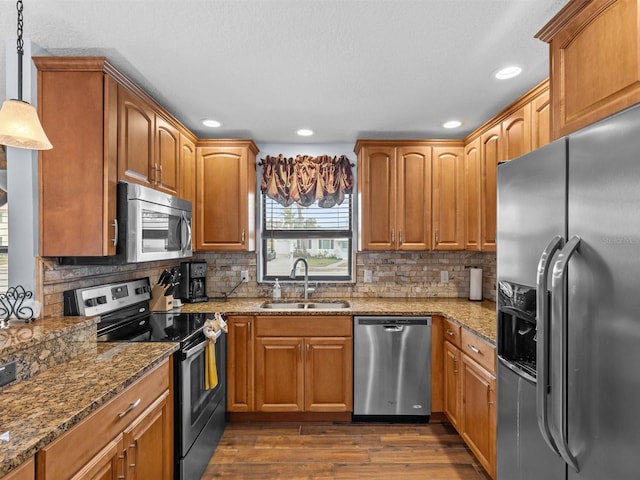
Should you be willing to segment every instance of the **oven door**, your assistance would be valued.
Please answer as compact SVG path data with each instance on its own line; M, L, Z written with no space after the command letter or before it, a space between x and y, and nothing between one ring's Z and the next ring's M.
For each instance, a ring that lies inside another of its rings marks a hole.
M179 375L178 379L180 391L178 412L175 414L180 416L181 439L176 447L181 458L185 456L197 438L218 405L225 400L226 382L226 335L220 334L216 341L215 348L216 365L218 374L218 384L215 388L206 390L204 385L205 371L205 348L207 341L203 334L195 343L186 347L181 353L178 371Z

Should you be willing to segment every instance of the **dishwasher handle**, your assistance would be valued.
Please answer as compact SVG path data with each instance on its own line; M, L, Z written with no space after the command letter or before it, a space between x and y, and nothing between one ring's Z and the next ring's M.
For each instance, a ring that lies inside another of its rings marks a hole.
M399 316L357 316L354 318L355 322L355 326L365 326L369 325L380 326L386 330L390 327L400 327L416 325L426 325L431 326L431 316L405 316L407 317Z
M383 327L385 331L385 332L394 333L401 332L404 330L404 326L395 324L396 325L386 325Z

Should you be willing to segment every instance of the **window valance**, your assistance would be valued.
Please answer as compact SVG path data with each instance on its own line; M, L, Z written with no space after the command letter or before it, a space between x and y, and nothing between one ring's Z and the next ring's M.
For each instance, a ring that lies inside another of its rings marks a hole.
M333 157L327 155L314 157L303 155L299 155L294 158L286 158L282 155L268 156L262 159L261 192L285 207L295 203L308 207L317 201L319 207L328 208L343 202L345 195L352 193L353 185L353 176L349 159L345 155Z

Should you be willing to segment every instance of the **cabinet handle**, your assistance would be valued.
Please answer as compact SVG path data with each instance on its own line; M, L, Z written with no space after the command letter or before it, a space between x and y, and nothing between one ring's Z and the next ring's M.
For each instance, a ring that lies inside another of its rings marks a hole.
M297 346L298 351L299 355L301 352L301 345L299 342Z
M395 241L395 233L393 227L391 230L391 243L394 243Z
M455 357L453 361L454 363L454 373L458 373L459 369L458 368L458 359L456 358Z
M127 449L123 450L121 455L118 456L118 459L121 460L120 468L122 473L117 476L117 480L122 480L126 479L126 473L125 473L127 461Z
M241 236L241 242L243 246L245 243L245 232L243 229Z
M482 352L476 347L470 344L467 344L468 348L472 350L474 353L478 354L482 354Z
M310 344L308 343L307 342L306 347L307 355L310 351Z
M162 165L160 164L158 168L158 172L159 174L157 182L159 185L162 181Z
M138 407L141 402L141 398L140 398L135 401L136 402L131 403L127 409L123 411L118 414L118 418L122 418L137 407Z
M134 440L134 443L130 444L129 447L129 448L133 449L137 449L137 440ZM136 464L134 463L130 463L129 466L131 468L135 468L136 466Z
M158 170L158 165L156 162L154 165L154 183L157 184L159 183L158 178L158 174L159 168Z
M447 335L452 337L454 336L454 332L449 329L447 329L446 332Z
M250 340L251 332L251 322L249 322L247 323L248 329L248 340Z
M401 231L400 229L399 234L399 244L402 245L403 243L402 229Z
M438 244L439 242L439 232L436 228L435 237L435 243Z
M114 227L114 237L112 241L114 247L117 247L118 242L118 238L119 232L118 221L116 217L111 225Z

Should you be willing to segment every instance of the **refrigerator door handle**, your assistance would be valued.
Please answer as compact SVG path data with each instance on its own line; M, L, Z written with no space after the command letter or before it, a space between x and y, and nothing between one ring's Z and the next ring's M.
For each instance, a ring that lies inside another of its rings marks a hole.
M567 464L573 468L576 472L579 472L579 467L576 459L570 451L567 440L566 429L566 420L568 396L567 371L566 333L568 320L566 306L566 296L565 281L568 264L572 256L577 250L581 240L579 236L573 236L566 244L560 252L553 268L552 277L552 302L553 306L552 315L561 320L562 329L561 327L562 335L560 339L562 347L561 361L560 390L560 424L558 430L561 439L555 439L560 454Z
M536 289L537 320L536 325L537 334L536 361L536 405L538 424L540 431L545 442L556 454L561 455L555 444L549 428L548 409L549 379L549 343L550 339L549 330L549 298L547 292L548 279L551 266L551 260L555 253L561 248L564 238L558 235L553 238L543 252L538 263Z

